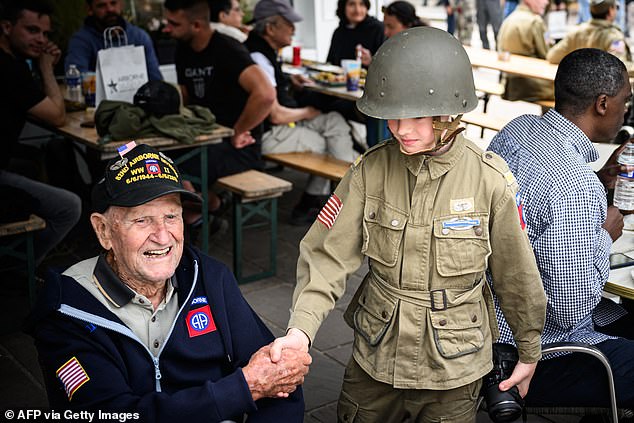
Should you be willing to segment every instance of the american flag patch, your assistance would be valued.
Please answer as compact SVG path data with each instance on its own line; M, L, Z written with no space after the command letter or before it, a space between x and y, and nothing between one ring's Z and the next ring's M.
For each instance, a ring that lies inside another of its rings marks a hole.
M135 147L136 147L136 145L135 141L130 141L130 142L117 148L118 153L123 159L123 156Z
M343 204L341 200L337 197L334 193L329 199L320 212L316 218L322 223L329 229L333 226L342 208Z
M90 380L87 374L75 356L60 367L56 372L56 376L59 378L63 385L70 402L74 393L84 384Z

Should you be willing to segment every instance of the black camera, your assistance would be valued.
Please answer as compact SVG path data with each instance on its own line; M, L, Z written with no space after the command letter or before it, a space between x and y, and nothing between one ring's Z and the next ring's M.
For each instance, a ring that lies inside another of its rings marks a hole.
M483 379L482 392L487 405L488 414L493 422L498 423L512 422L521 416L524 403L516 386L513 387L507 391L500 391L498 387L499 383L510 377L519 358L516 348L512 345L500 343L495 343L493 346L493 369Z

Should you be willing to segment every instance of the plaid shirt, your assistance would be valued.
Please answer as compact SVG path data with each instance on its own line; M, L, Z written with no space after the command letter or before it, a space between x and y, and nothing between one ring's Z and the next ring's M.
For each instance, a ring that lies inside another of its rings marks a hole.
M613 301L601 301L603 288L609 273L609 255L612 241L607 231L602 228L607 212L607 204L605 188L588 164L598 159L598 153L586 135L575 125L551 108L544 116L525 115L512 120L492 141L489 148L505 159L518 181L528 236L533 248L548 300L545 325L541 343L571 341L595 344L611 338L594 330L594 323L601 326L611 323L627 313ZM501 333L500 342L513 343L512 333L503 316L496 297L496 311Z

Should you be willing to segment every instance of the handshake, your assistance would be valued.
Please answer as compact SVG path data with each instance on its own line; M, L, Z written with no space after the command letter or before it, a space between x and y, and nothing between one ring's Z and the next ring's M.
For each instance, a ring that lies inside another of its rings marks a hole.
M296 390L297 386L303 384L304 377L308 372L312 359L307 352L294 349L286 348L281 351L281 357L274 363L271 358L271 348L273 344L269 344L261 348L252 355L247 365L242 369L244 376L252 395L254 401L266 397L276 397L281 398L288 397L289 394Z

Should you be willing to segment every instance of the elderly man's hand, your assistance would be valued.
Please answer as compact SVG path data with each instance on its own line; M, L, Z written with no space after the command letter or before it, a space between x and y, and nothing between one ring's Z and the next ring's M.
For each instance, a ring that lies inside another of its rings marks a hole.
M288 394L294 391L298 385L302 384L304 380L304 376L308 373L308 367L311 363L312 359L308 353L291 349L284 350L281 359L274 364L270 358L270 352L271 346L267 345L254 353L249 362L242 370L246 381L253 397L254 401L264 397L288 397Z

